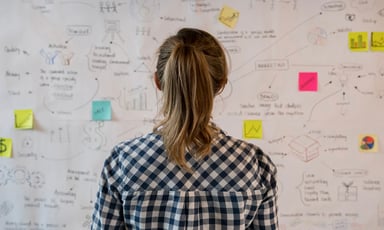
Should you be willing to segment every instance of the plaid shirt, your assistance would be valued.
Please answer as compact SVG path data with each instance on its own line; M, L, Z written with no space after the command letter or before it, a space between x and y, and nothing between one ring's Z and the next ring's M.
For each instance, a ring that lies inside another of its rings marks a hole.
M92 219L91 229L178 229L278 229L278 224L276 200L277 195L276 174L276 169L270 158L254 145L226 135L221 131L219 137L212 146L212 151L209 156L198 161L187 152L186 157L189 166L193 169L193 173L187 172L168 160L166 155L161 137L153 133L128 141L118 144L106 160L102 171L97 199Z

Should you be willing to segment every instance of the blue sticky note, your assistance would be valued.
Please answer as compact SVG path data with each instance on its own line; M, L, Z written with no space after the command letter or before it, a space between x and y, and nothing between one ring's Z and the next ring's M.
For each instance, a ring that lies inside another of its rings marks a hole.
M98 101L93 101L92 104L92 120L98 121L111 120L112 116L111 109L111 102L106 100L102 100Z

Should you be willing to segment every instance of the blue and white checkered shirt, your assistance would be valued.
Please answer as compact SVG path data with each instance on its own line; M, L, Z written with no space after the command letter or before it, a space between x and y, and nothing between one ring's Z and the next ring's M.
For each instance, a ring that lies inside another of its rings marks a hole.
M168 160L161 137L157 134L151 133L135 139L118 144L106 160L101 174L100 185L90 228L96 230L105 229L208 229L278 229L276 198L277 200L276 169L270 158L257 147L249 143L226 135L221 131L217 140L213 143L211 154L203 159L197 160L187 153L186 160L194 173L187 172Z

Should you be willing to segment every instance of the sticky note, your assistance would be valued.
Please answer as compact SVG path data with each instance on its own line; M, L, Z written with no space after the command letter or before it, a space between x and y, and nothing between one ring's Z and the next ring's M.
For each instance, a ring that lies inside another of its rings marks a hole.
M1 138L0 136L0 157L5 157L10 158L12 153L12 139L8 138Z
M348 37L348 45L351 51L368 51L368 33L366 32L349 32Z
M223 7L220 12L219 17L219 21L225 25L231 28L234 28L238 21L240 12L228 6L223 6Z
M263 136L262 121L260 120L244 120L243 123L243 138L248 139L261 139Z
M371 35L371 50L374 51L384 51L384 32L372 32Z
M30 109L25 109L21 110L15 110L14 112L14 116L15 128L18 129L32 129L34 120L33 111Z
M299 77L298 81L299 87L298 85L299 91L317 91L318 89L318 76L317 72L299 72L298 78Z
M101 100L99 101L93 101L92 104L92 120L100 121L101 120L111 120L112 116L111 109L111 102L107 100Z
M378 139L376 135L372 134L361 134L363 135L359 135L359 150L360 152L364 152L371 153L378 152Z

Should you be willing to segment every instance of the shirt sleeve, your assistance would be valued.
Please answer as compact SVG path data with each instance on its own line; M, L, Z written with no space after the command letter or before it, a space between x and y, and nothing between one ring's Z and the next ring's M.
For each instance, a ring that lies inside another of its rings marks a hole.
M114 185L116 183L120 180L116 179L118 171L118 167L117 163L110 158L105 161L104 165L99 182L99 188L97 194L96 200L92 217L91 230L102 230L106 229L111 230L118 230L125 229L122 204L119 193Z
M277 196L271 189L266 195L265 199L262 202L260 206L256 215L253 223L254 229L265 230L274 230L278 229L277 203L276 205L277 200Z
M258 164L260 169L259 171L262 182L267 189L263 196L263 199L260 205L257 213L253 222L254 229L267 230L275 230L279 229L278 223L277 192L277 186L276 177L277 171L275 166L271 159L266 155L259 149L257 152Z

